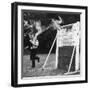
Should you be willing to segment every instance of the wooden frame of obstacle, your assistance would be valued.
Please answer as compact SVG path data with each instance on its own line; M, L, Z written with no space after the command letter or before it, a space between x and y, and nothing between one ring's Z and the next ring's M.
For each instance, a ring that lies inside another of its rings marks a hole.
M78 26L74 29L77 29L78 33L75 33L78 35L75 35L74 40L75 38L74 43L75 43L74 46L71 57L68 69L67 73L65 73L65 75L69 74L73 74L79 72L79 59L80 61L79 56L79 41L80 39L79 38L80 28L76 28L80 26L79 24L81 23L77 22L76 24L78 24ZM43 71L45 69L52 69L50 68L45 68L45 66L48 60L52 50L55 43L55 41L57 41L56 54L56 66L55 70L57 68L58 62L58 51L59 45L58 47L58 42L61 42L57 40L58 36L58 33L60 33L60 30L68 26L72 26L72 28L75 23L72 23L74 24L70 24L62 26L61 25L61 29L60 27L58 31L57 29L57 33L52 45L47 57L46 58L44 65L42 67ZM72 64L75 51L76 48L76 53L75 57L76 55L75 62L75 71L72 72L70 71ZM76 40L76 41L75 42L75 40Z

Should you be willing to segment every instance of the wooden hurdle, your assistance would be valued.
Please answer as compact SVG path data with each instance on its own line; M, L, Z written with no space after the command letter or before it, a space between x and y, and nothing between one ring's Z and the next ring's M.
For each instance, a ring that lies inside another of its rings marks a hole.
M78 41L78 43L76 42L74 44L73 52L72 52L71 59L70 59L69 67L68 67L68 71L66 73L64 73L65 75L72 74L79 72L79 60L78 60L79 59L79 41ZM58 33L60 33L60 31L62 29L68 26L71 26L74 25L74 23L71 24L65 25L64 26L61 26L60 30L57 30L57 33L52 45L51 47L47 57L46 58L45 62L44 63L42 67L42 69L46 69L45 66L47 62L52 50L53 47L54 45L56 40L58 41ZM75 62L75 71L71 72L70 70L71 70L72 62L73 62L73 57L74 57L74 54L76 49L76 56L75 55L76 59L75 60L76 62ZM58 45L58 42L57 42L57 47L56 47L56 68L57 68L57 64L58 64L58 49L59 47L62 47ZM77 39L79 40L79 37L78 38L76 38L76 41L77 41ZM76 37L77 37L77 36ZM49 68L48 69L49 69Z
M74 74L78 72L80 72L79 67L79 35L77 35L75 34L74 38L75 36L74 41L74 42L72 46L74 46L71 57L69 65L68 70L65 74L64 72L65 75L72 74ZM61 27L62 29L68 26L72 26L72 29L77 29L75 30L78 31L79 31L79 22L70 24L62 26ZM75 51L76 49L75 62L75 71L72 72L70 71L72 66L73 59ZM57 48L56 55L58 52L58 48L63 46L61 44L61 42L60 44L61 46L58 45L58 42L60 42L60 40L59 41L57 37ZM57 54L56 63L57 61L56 67L58 63L58 56ZM73 28L73 26L71 25L78 25ZM58 33L60 33L59 31Z

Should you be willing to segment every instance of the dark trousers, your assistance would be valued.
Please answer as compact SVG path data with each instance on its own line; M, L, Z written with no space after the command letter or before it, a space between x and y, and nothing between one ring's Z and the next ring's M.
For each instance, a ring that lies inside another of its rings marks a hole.
M40 57L36 56L37 52L37 49L31 49L30 58L30 59L32 62L32 68L36 67L35 66L35 60L37 59L39 63L39 58Z

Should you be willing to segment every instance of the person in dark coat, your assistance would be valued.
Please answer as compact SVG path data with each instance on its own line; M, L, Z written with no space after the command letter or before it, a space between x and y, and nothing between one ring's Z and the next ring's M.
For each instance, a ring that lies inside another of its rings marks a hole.
M39 26L40 22L38 21L36 21L34 26L33 29L32 33L29 34L30 41L29 39L30 43L30 59L32 62L32 68L36 67L35 66L35 61L38 60L36 61L40 62L40 58L37 56L37 52L39 44L39 42L37 38L40 32L39 31L41 30L37 30L41 27ZM36 24L37 22L38 24L39 25ZM37 29L37 27L38 27L38 28Z

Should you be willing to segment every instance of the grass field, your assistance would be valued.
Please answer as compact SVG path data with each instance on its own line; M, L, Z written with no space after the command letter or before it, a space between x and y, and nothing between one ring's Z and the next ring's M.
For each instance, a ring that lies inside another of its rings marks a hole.
M51 68L49 69L42 69L43 64L44 65L47 55L48 54L40 54L36 55L40 57L40 62L35 61L36 66L34 67L36 68L32 68L32 61L30 59L30 55L28 54L24 54L23 58L23 62L22 75L24 77L32 77L47 76L51 76L56 75L54 76L59 75L64 75L64 73L68 71L68 69L72 53L73 47L67 46L69 47L64 47L59 49L59 54L60 52L58 59L58 69L55 69L56 61L55 62L56 58L55 54L50 54L50 55L47 62L45 66L45 68ZM75 71L75 53L74 55L72 64L71 71ZM80 74L80 72L78 73L73 74L73 75Z
M28 55L24 55L23 58L23 75L22 73L23 77L32 77L45 76L58 75L64 75L62 74L66 71L63 70L57 69L55 69L55 57L56 59L55 54L51 54L48 61L47 62L46 66L44 67L47 68L52 68L50 69L46 69L42 70L42 67L46 59L47 55L48 54L42 54L40 55L41 54L37 55L40 57L40 61L39 64L36 60L35 64L36 64L35 68L30 67L32 66L32 62L30 60L30 56Z

